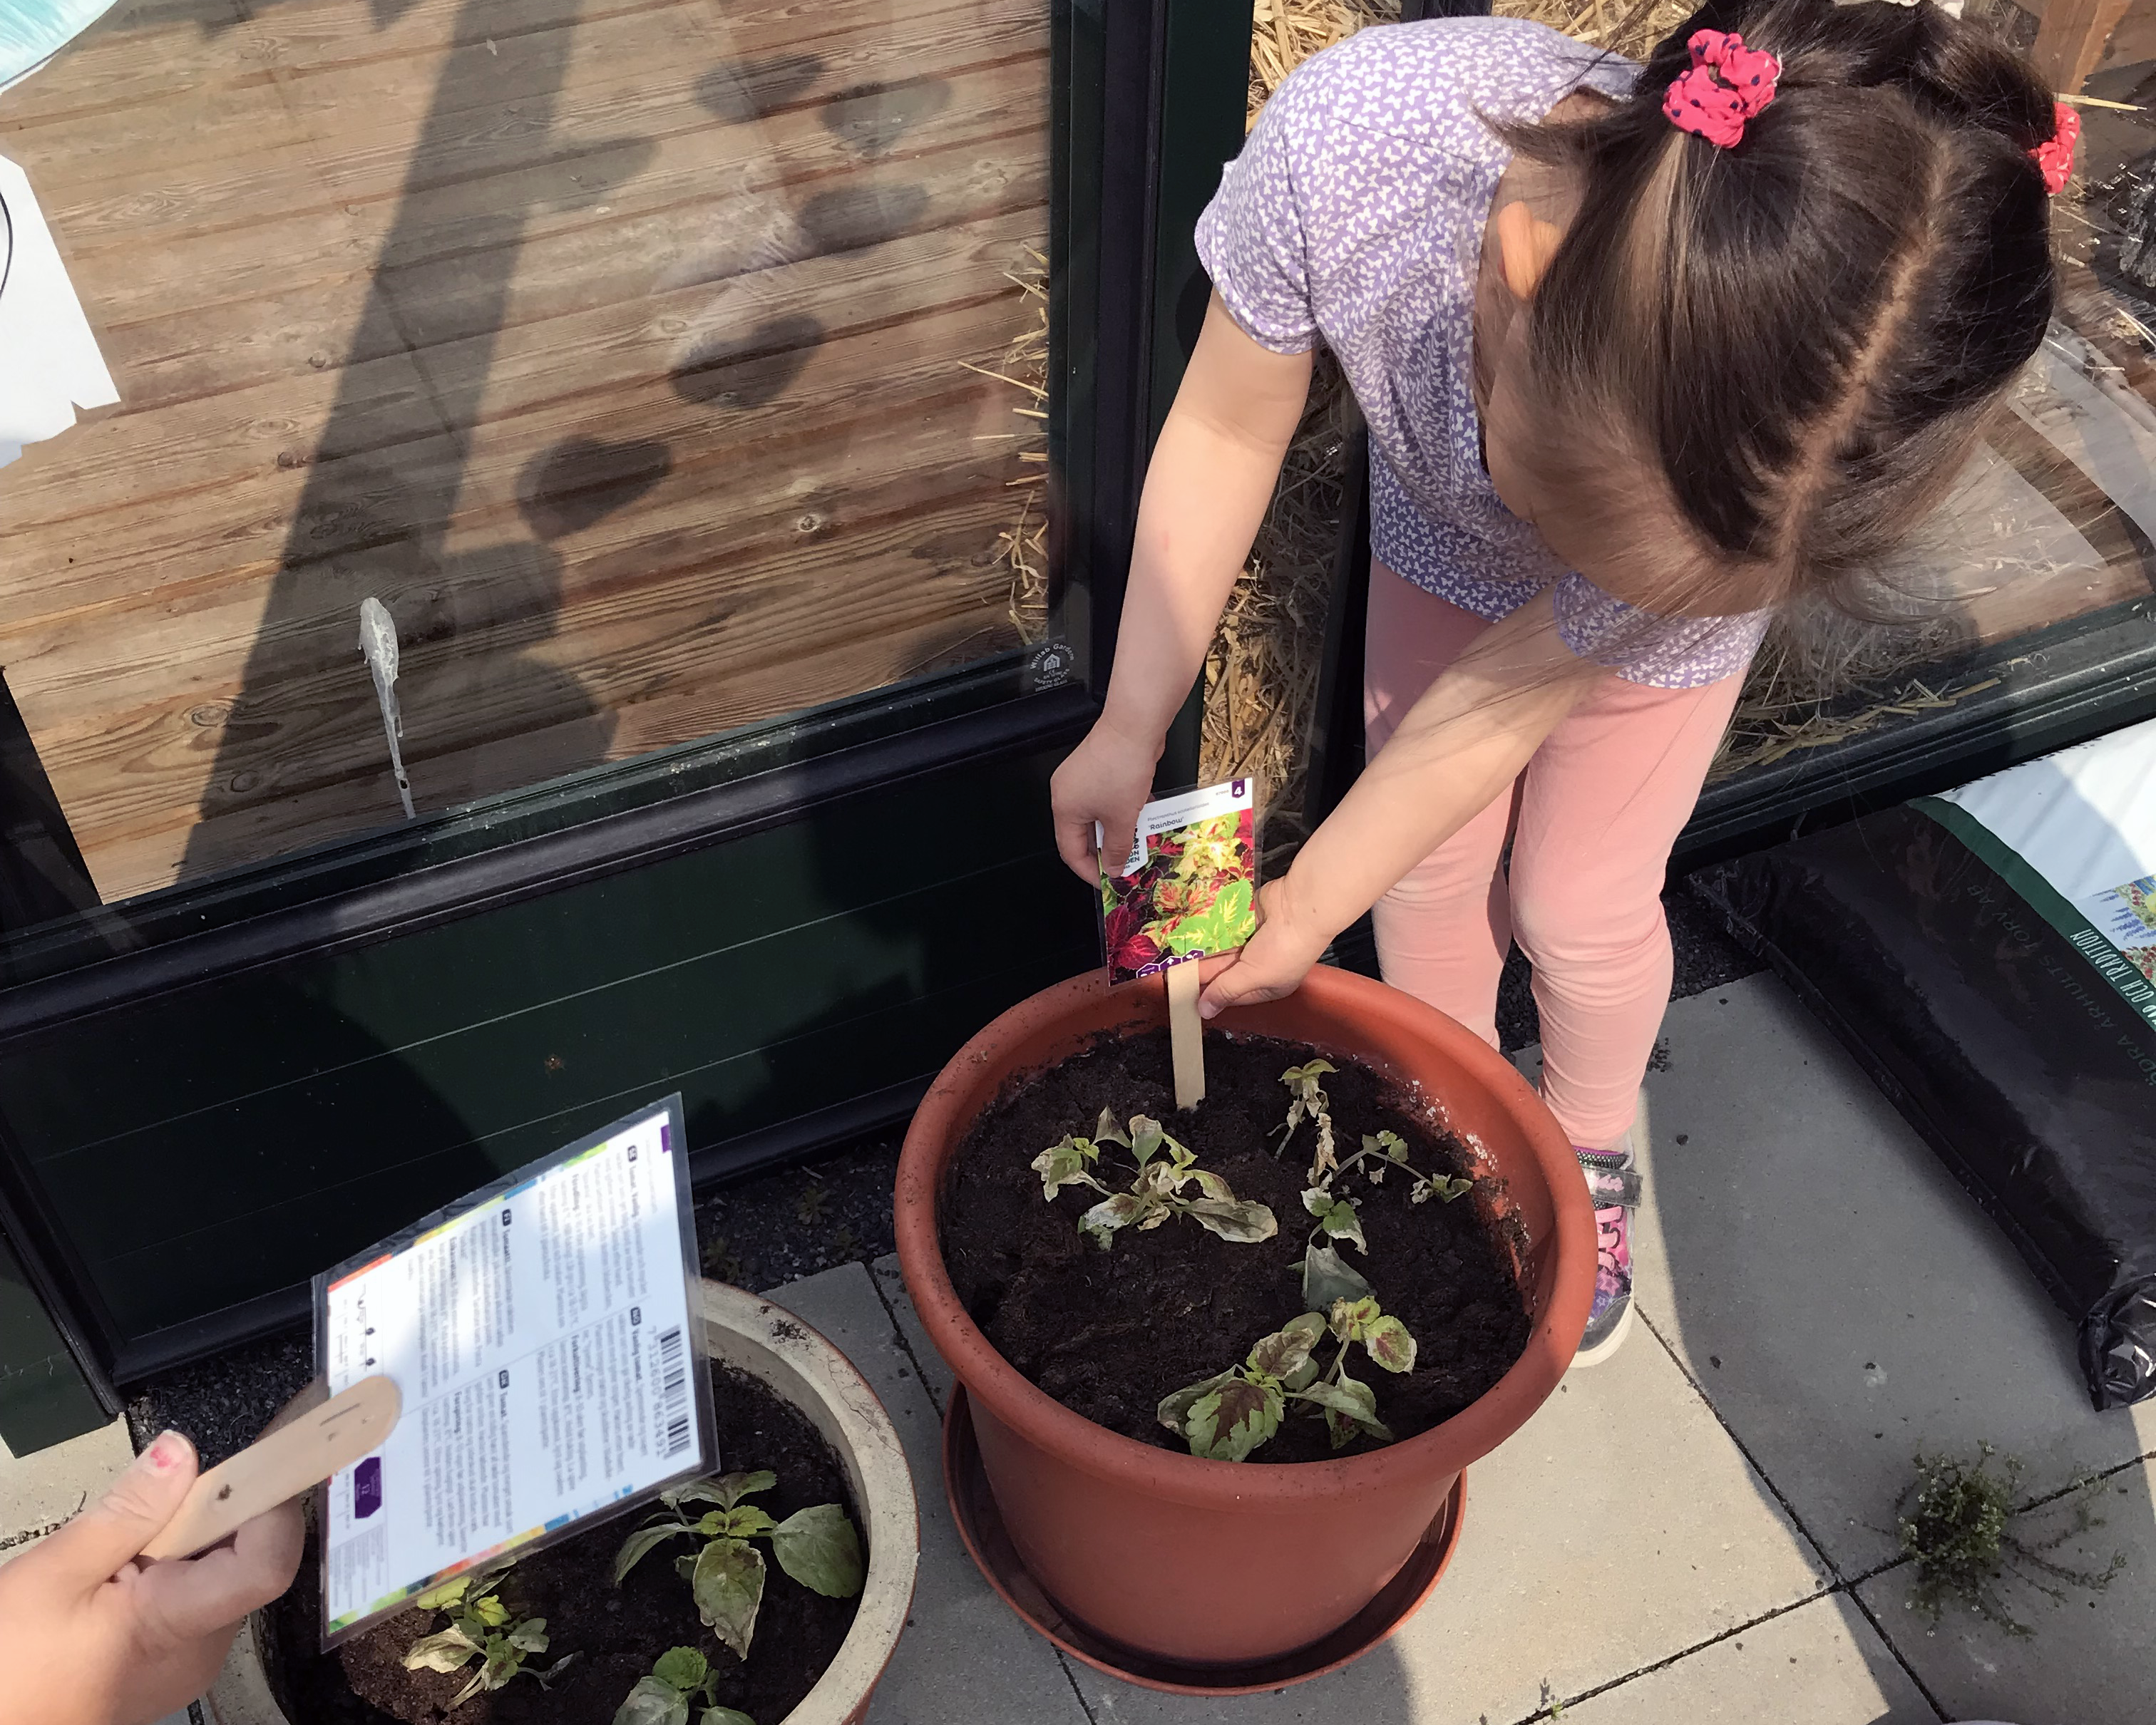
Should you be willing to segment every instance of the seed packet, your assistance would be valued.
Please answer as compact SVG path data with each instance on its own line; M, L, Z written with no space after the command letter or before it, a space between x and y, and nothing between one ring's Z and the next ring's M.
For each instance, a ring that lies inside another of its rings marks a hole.
M1256 927L1255 780L1246 778L1149 802L1140 813L1132 850L1118 870L1111 872L1104 858L1101 888L1104 934L1111 984L1155 973L1178 963L1234 952L1247 942Z
M403 1398L400 1420L379 1450L331 1478L320 1500L324 1647L336 1644L457 1575L534 1550L655 1497L663 1487L716 1471L718 1460L696 1291L697 1271L681 1099L676 1094L475 1192L315 1279L317 1362L332 1394L372 1374L390 1376Z

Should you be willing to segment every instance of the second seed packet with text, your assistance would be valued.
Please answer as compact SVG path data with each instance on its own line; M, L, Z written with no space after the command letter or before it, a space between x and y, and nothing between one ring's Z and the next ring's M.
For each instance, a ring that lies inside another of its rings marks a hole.
M330 1479L321 1505L324 1645L327 1646L403 1607L418 1593L493 1558L526 1553L718 1466L711 1398L695 1296L697 1272L680 1098L676 1095L475 1192L316 1280L317 1359L332 1394L378 1373L397 1383L403 1411L381 1449Z
M1103 857L1101 892L1104 932L1111 984L1155 973L1174 964L1233 952L1248 942L1256 926L1255 780L1245 778L1152 801L1141 810L1132 850L1115 870Z

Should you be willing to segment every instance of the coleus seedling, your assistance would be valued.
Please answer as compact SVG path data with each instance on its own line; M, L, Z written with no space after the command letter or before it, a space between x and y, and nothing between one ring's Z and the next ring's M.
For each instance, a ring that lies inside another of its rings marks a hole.
M703 1652L693 1648L677 1647L658 1657L649 1674L639 1679L613 1717L613 1725L688 1725L692 1703L700 1697L706 1704L697 1714L696 1725L756 1725L749 1715L738 1710L713 1704L717 1677Z
M1329 1096L1322 1086L1322 1078L1337 1070L1331 1063L1319 1058L1283 1071L1280 1081L1290 1090L1291 1100L1285 1123L1279 1130L1282 1142L1275 1153L1285 1148L1296 1128L1306 1117L1316 1122L1317 1141L1312 1178L1332 1168L1335 1162L1333 1129L1329 1111Z
M1116 1232L1127 1228L1150 1230L1179 1215L1187 1217L1231 1243L1250 1243L1270 1238L1277 1232L1277 1220L1270 1209L1260 1203L1238 1199L1225 1179L1198 1167L1194 1154L1164 1131L1159 1122L1142 1115L1132 1115L1127 1132L1117 1123L1113 1110L1104 1107L1091 1138L1070 1135L1035 1158L1030 1166L1042 1179L1045 1200L1053 1201L1065 1186L1082 1186L1105 1195L1079 1218L1079 1228L1106 1250ZM1130 1151L1137 1166L1128 1189L1116 1193L1092 1173L1105 1144L1118 1144Z
M1448 1204L1473 1189L1470 1178L1421 1174L1408 1164L1408 1146L1397 1133L1384 1131L1363 1136L1361 1148L1332 1169L1322 1169L1314 1163L1308 1176L1312 1183L1302 1193L1304 1206L1316 1221L1304 1260L1296 1266L1303 1274L1305 1303L1312 1310L1329 1310L1334 1300L1359 1298L1370 1293L1370 1285L1341 1257L1333 1240L1346 1240L1366 1254L1368 1249L1359 1217L1360 1199L1337 1193L1337 1184L1359 1168L1372 1185L1382 1184L1389 1170L1397 1166L1412 1178L1410 1202L1419 1205L1434 1197Z
M782 1569L794 1580L831 1598L850 1598L860 1593L866 1571L859 1535L841 1506L831 1502L803 1509L776 1523L766 1512L742 1500L776 1487L778 1476L769 1471L732 1473L660 1492L665 1512L629 1535L616 1555L613 1577L617 1586L643 1557L669 1538L695 1535L706 1542L696 1553L676 1558L676 1570L690 1583L700 1617L737 1656L747 1659L767 1579L764 1559L750 1541L767 1538ZM682 1505L691 1502L711 1503L716 1507L695 1520L683 1514Z
M519 1675L532 1677L543 1688L577 1656L572 1652L542 1671L525 1663L528 1656L546 1651L549 1645L544 1618L518 1619L501 1600L493 1585L511 1565L511 1559L500 1559L418 1594L413 1603L420 1609L448 1612L450 1625L414 1643L402 1657L405 1669L454 1673L476 1659L480 1667L448 1705L453 1710L475 1693L501 1689Z
M1374 1392L1345 1370L1350 1351L1358 1343L1372 1361L1390 1373L1410 1371L1416 1356L1415 1341L1399 1319L1384 1314L1374 1297L1335 1301L1327 1317L1311 1311L1254 1344L1243 1363L1165 1397L1156 1409L1161 1424L1183 1436L1194 1456L1240 1462L1276 1433L1292 1402L1304 1404L1322 1414L1333 1448L1342 1447L1358 1432L1388 1443L1393 1435L1378 1417ZM1329 1333L1339 1345L1329 1368L1322 1370L1314 1352Z

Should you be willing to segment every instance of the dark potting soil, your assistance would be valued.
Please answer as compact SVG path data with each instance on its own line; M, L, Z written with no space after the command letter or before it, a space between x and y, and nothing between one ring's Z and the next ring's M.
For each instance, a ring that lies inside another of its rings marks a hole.
M1174 1449L1185 1445L1155 1417L1162 1397L1240 1363L1251 1345L1303 1311L1297 1272L1312 1222L1301 1203L1316 1129L1306 1122L1276 1157L1290 1097L1280 1074L1314 1057L1312 1050L1274 1039L1208 1034L1206 1099L1187 1115L1174 1111L1168 1035L1165 1029L1128 1038L1103 1038L1084 1055L1014 1081L978 1120L958 1152L941 1210L941 1246L959 1298L998 1350L1029 1379L1083 1417L1131 1438ZM1375 1390L1379 1417L1403 1439L1442 1422L1486 1393L1523 1353L1531 1327L1508 1255L1477 1213L1476 1195L1414 1206L1398 1170L1377 1187L1354 1173L1335 1190L1360 1197L1368 1255L1342 1244L1341 1255L1370 1281L1384 1310L1400 1317L1419 1343L1415 1369L1390 1375L1358 1353L1348 1369ZM1069 1132L1088 1137L1101 1108L1153 1116L1240 1197L1268 1204L1281 1224L1271 1240L1234 1245L1181 1218L1145 1233L1121 1232L1106 1253L1078 1231L1077 1218L1098 1194L1070 1187L1046 1203L1031 1160ZM1342 1157L1383 1129L1399 1133L1418 1171L1456 1175L1475 1172L1463 1148L1406 1090L1366 1067L1339 1060L1324 1083ZM1333 1455L1321 1419L1293 1414L1251 1460L1271 1463ZM1342 1455L1377 1447L1359 1436Z
M716 1704L744 1711L760 1725L780 1725L834 1657L852 1623L859 1600L829 1599L793 1580L770 1558L768 1542L758 1542L767 1560L767 1583L747 1662L739 1660L703 1626L672 1559L697 1548L686 1536L645 1555L618 1589L610 1581L612 1562L624 1539L651 1512L642 1508L521 1561L499 1583L498 1594L516 1615L545 1617L551 1646L533 1661L543 1667L571 1651L578 1656L546 1691L528 1676L447 1710L474 1668L451 1674L405 1671L401 1656L413 1642L448 1624L442 1614L408 1610L324 1656L319 1651L319 1558L311 1541L296 1584L275 1610L280 1688L293 1725L608 1725L636 1681L672 1646L696 1646L720 1673ZM721 1466L729 1471L768 1468L778 1475L778 1486L750 1500L778 1520L814 1504L839 1502L866 1537L840 1466L824 1439L803 1416L745 1373L717 1365L712 1369Z

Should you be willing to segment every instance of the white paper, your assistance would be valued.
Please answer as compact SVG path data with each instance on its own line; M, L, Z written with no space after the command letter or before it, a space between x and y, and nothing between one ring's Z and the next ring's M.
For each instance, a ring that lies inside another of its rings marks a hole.
M23 445L49 438L75 424L75 409L112 405L120 399L26 175L13 162L0 157L0 193L7 213L0 234L8 243L4 280L0 282L0 351L8 359L0 368L0 466L18 458Z
M695 1391L680 1191L674 1168L684 1152L664 1106L329 1285L321 1303L325 1375L332 1394L376 1373L393 1378L403 1398L400 1421L380 1450L329 1481L323 1546L325 1630L332 1635L469 1566L524 1545L673 1479L713 1466Z

